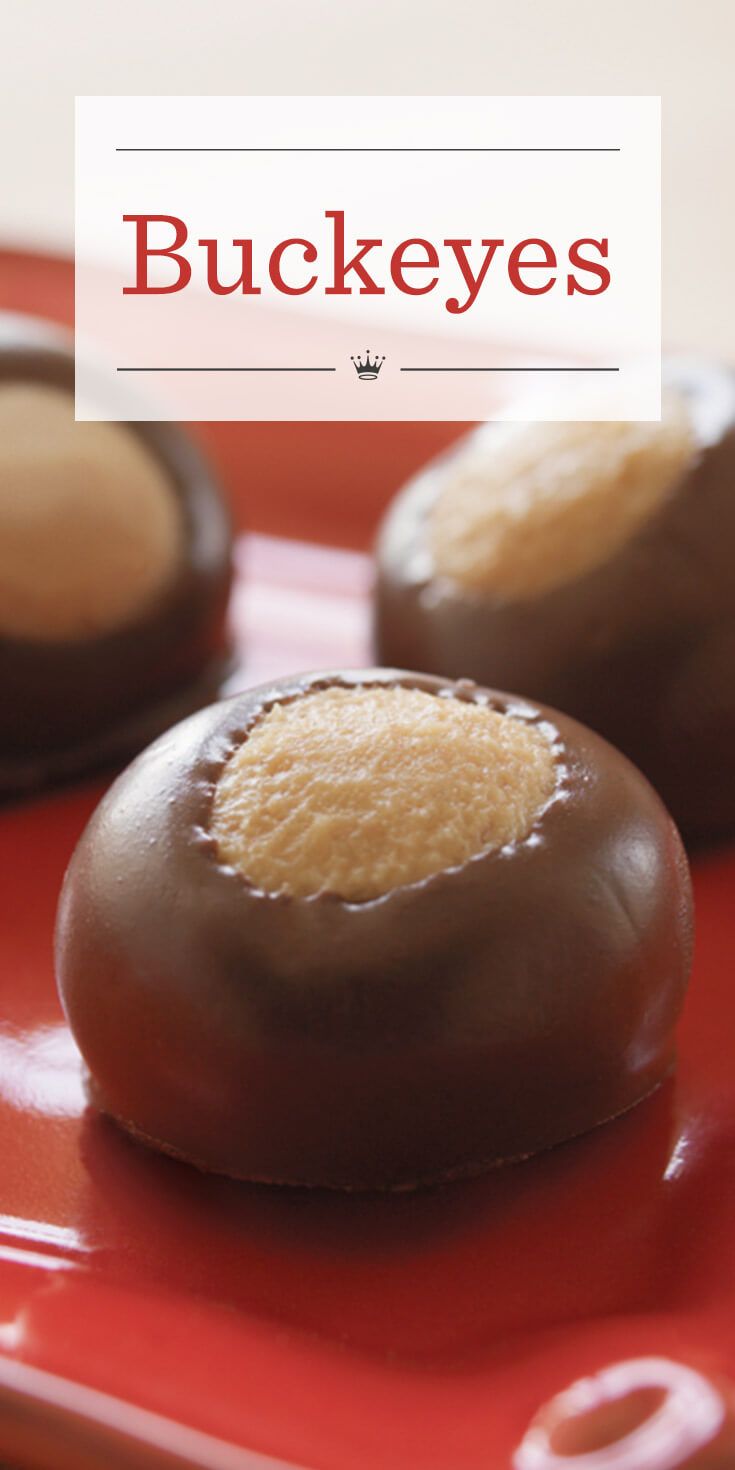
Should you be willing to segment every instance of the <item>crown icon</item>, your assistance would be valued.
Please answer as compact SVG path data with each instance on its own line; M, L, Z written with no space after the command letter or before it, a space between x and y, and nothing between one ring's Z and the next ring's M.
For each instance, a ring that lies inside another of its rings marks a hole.
M385 360L385 356L377 356L371 360L369 349L366 351L364 360L359 357L352 356L351 359L354 365L356 373L361 380L375 380L379 375L382 365Z

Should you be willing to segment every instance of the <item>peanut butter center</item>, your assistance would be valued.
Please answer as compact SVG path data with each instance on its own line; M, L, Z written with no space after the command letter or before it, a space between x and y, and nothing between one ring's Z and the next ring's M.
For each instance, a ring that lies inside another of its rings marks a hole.
M13 382L0 384L0 635L58 641L92 638L122 626L146 608L171 580L182 557L184 529L175 491L164 468L133 431L120 424L75 422L72 396L63 389L41 383Z
M673 395L666 399L661 422L591 422L494 425L474 436L439 495L430 516L429 541L436 571L470 591L511 601L534 597L585 574L606 562L651 518L691 462L696 447L693 432L682 401Z
M327 891L358 903L448 868L459 866L481 851L499 848L524 838L555 789L555 757L549 740L536 726L481 705L400 686L374 688L326 688L270 708L254 726L226 764L215 791L211 827L221 861L238 869L252 884L266 892L305 896Z

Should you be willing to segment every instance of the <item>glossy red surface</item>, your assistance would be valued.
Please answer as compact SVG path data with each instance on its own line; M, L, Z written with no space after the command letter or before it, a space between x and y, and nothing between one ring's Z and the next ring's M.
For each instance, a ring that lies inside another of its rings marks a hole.
M732 945L735 854L721 850L695 862L698 933L695 975L681 1034L678 1077L628 1117L547 1155L469 1183L415 1195L359 1198L263 1190L205 1176L141 1149L85 1107L77 1055L59 1014L50 959L54 910L63 867L103 784L97 782L5 810L0 820L3 880L0 946L0 1348L11 1360L69 1378L216 1437L315 1470L481 1470L505 1464L538 1404L573 1379L623 1355L664 1353L718 1372L735 1373L735 1208ZM235 602L251 650L239 678L265 677L289 665L365 658L364 561L355 555L257 539L250 547L251 585Z
M261 1455L308 1470L504 1470L539 1405L577 1378L624 1357L667 1355L716 1375L735 1376L735 990L733 986L735 850L699 855L694 866L698 934L694 977L681 1031L681 1057L677 1077L627 1117L554 1152L474 1181L414 1195L357 1198L256 1188L204 1176L137 1146L85 1107L77 1055L61 1018L53 982L51 941L55 904L65 862L105 783L97 781L3 810L0 823L0 1460L58 1470L140 1465L265 1470ZM297 668L365 661L367 566L359 556L261 539L250 544L251 576L235 598L235 620L247 639L243 678L249 682ZM367 458L367 436L353 456Z
M735 1462L735 1424L732 1388L669 1358L633 1358L606 1367L599 1373L577 1381L540 1410L514 1456L512 1470L630 1470L729 1470Z

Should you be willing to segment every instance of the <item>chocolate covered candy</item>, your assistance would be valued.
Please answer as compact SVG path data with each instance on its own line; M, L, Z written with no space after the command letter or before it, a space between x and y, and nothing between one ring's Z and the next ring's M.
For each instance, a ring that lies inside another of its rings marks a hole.
M0 722L0 791L14 791L132 753L175 719L215 696L228 661L224 620L231 576L229 523L217 487L193 445L173 425L74 422L74 359L65 336L45 325L14 317L2 319L0 335L0 678L3 694Z
M661 423L512 424L484 426L430 466L398 496L383 525L377 550L376 645L381 660L511 688L563 709L603 734L628 754L652 780L686 834L716 834L735 825L735 375L718 367L672 363L667 370Z
M674 1066L674 1032L691 964L691 898L687 864L676 829L655 792L629 762L595 734L549 709L476 686L387 669L288 678L212 706L176 726L134 761L106 794L81 839L64 882L57 927L57 973L63 1005L91 1075L91 1095L98 1106L147 1143L208 1169L247 1179L344 1188L397 1188L462 1175L551 1146L621 1113L652 1091Z

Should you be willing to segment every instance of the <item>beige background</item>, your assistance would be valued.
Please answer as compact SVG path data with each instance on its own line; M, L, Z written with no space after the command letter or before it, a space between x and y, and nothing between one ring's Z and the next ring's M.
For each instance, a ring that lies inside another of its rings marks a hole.
M735 224L735 107L733 102L734 0L621 0L599 7L586 0L205 0L22 0L6 0L0 48L0 241L71 248L73 237L73 98L76 93L653 93L662 95L664 124L664 330L669 345L709 347L735 360L731 242Z

